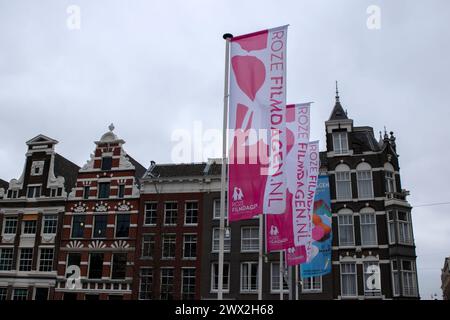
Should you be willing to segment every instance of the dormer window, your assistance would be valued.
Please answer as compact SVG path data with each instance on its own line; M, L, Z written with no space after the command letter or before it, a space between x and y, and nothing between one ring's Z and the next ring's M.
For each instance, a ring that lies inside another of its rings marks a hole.
M333 149L336 155L337 154L343 154L348 152L349 151L348 146L348 137L347 132L335 132L332 134L333 140Z
M102 160L101 170L103 171L107 171L111 170L112 166L112 157L103 157Z
M18 198L18 190L8 190L7 197L13 199Z
M110 192L110 183L108 182L104 182L106 183L99 183L98 198L105 199L105 198L109 198Z
M27 197L30 198L37 198L41 196L41 186L29 186L27 192Z
M395 183L394 168L390 163L386 163L384 166L385 174L385 188L387 193L391 193L396 192Z

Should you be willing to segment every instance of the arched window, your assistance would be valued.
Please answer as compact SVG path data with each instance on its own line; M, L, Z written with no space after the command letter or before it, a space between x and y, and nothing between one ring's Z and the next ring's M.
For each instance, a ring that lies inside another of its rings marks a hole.
M371 208L367 207L360 210L360 221L361 243L362 246L373 246L377 245L377 230L376 217L375 210Z
M348 200L352 199L351 182L351 176L350 169L347 165L343 164L339 164L336 168L335 170L336 184L336 196L337 200Z
M356 171L358 191L358 198L361 199L368 199L373 198L373 189L372 174L371 167L368 163L364 162L362 162L357 166Z
M341 209L338 213L338 222L339 244L341 246L354 246L354 231L353 214L351 210L347 209Z
M386 193L391 193L396 192L394 168L390 163L385 163L384 167L385 175L385 189Z

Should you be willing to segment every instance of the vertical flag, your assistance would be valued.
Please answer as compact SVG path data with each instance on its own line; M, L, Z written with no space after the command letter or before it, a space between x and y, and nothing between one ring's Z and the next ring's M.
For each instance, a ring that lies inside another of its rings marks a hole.
M301 277L304 278L325 275L331 272L332 231L332 219L330 195L329 180L327 175L321 175L318 179L318 184L314 204L313 219L312 238L313 238L311 254L309 262L301 265Z
M291 266L306 262L308 261L308 257L311 253L312 231L312 215L315 192L316 191L318 175L320 167L319 152L319 141L312 141L314 142L309 142L303 168L303 173L306 181L305 185L301 184L297 184L296 192L294 195L292 203L294 242L295 246L286 250L286 257L287 265ZM296 172L300 172L298 168Z
M228 209L230 221L247 219L261 213L280 214L286 211L286 181L284 160L286 153L284 122L286 101L286 53L287 25L254 33L235 37L231 41L230 59L231 57L229 118L230 140L228 175Z
M304 104L288 105L286 108L286 124L287 146L286 166L287 176L287 198L286 213L279 215L268 215L266 226L266 247L268 251L277 251L294 247L293 218L293 201L298 192L305 194L307 183L304 164L306 160L306 151L308 147L310 132L310 102ZM297 191L298 186L301 186L299 191Z

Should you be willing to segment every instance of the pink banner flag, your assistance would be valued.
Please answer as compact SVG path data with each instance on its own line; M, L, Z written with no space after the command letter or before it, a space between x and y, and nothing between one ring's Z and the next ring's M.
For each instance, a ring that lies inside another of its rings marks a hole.
M286 134L284 126L286 103L286 50L287 26L271 29L232 38L230 53L231 60L229 114L230 143L228 171L228 209L230 221L248 219L261 213L280 214L286 211L286 181L284 160L286 153Z
M306 179L306 191L297 194L303 196L296 200L302 202L302 208L305 207L305 211L301 210L302 214L301 220L302 222L301 242L302 244L286 250L286 261L288 266L290 266L305 263L310 259L312 247L312 220L314 200L317 185L319 169L320 169L319 150L319 141L313 141L308 144L307 152L304 163L305 167L304 171ZM294 198L293 207L296 205ZM293 210L293 214L295 214L295 210Z
M301 185L301 192L306 192L305 187L307 182L306 176L303 172L304 165L310 134L310 103L303 104L289 105L286 108L287 153L286 160L287 182L288 189L287 192L287 209L285 213L280 215L268 215L266 221L266 245L267 251L276 251L294 247L293 218L293 201L297 196L297 188Z

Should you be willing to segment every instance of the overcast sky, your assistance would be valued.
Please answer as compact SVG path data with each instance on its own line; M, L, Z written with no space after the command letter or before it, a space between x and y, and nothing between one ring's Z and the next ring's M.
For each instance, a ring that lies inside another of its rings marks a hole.
M258 1L181 0L161 1L76 1L20 1L0 0L0 128L3 137L0 149L0 178L8 181L21 175L26 150L25 141L41 133L58 140L57 152L81 166L85 163L94 148L94 144L113 121L116 134L125 140L127 152L147 167L152 159L158 162L171 162L172 132L180 129L192 131L195 122L205 129L221 129L222 115L224 60L224 44L222 33L229 32L237 35L290 23L288 35L288 103L314 101L312 113L312 139L319 139L324 150L324 125L334 105L334 81L339 80L341 102L356 125L372 126L377 134L385 126L396 133L403 187L411 191L410 202L415 205L450 201L448 183L450 175L446 168L449 155L450 47L450 1L366 1L362 0ZM419 288L423 299L429 299L434 292L441 298L440 275L445 256L450 256L450 205L414 208L412 212L418 259ZM367 7L376 4L381 10L381 28L375 31L367 28ZM73 4L81 9L81 29L67 28L67 7ZM220 157L220 142L216 156Z

